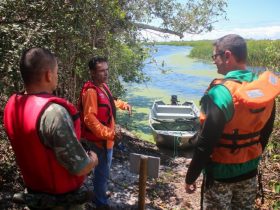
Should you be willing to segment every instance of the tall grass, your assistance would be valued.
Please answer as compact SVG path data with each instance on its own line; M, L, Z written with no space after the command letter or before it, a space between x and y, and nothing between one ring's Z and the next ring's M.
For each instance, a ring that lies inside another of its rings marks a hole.
M275 71L279 71L280 65L280 40L247 40L248 54L248 65L252 66L265 67L271 69ZM188 41L158 42L157 44L167 45L184 46L191 46L193 47L189 55L191 57L211 61L211 57L213 49L213 41L209 40L203 40L201 41Z

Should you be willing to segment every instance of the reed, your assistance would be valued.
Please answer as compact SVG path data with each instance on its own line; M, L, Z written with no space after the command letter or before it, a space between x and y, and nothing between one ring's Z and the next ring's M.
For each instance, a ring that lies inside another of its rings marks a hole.
M246 40L248 49L248 65L256 67L264 67L275 71L279 71L280 63L280 40ZM213 49L212 42L214 41L210 40L203 40L199 41L184 41L162 42L155 43L157 44L165 45L186 46L191 46L193 47L189 55L189 57L200 59L207 61L211 61L211 57Z

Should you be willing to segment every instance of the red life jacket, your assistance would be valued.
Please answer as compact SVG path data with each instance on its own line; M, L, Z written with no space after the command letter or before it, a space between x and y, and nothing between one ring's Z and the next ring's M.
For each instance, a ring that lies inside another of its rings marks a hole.
M99 142L99 141L103 141L105 140L99 138L93 133L88 129L84 122L83 109L82 100L82 96L87 90L91 88L94 89L97 93L97 95L98 109L96 118L105 126L109 126L113 117L115 117L115 107L112 95L108 87L105 83L103 83L104 91L105 89L106 93L100 88L92 83L93 82L89 81L84 84L80 93L80 97L78 107L79 107L81 122L81 137L86 139L90 141Z
M261 129L264 127L271 114L274 104L274 100L280 92L280 79L271 72L267 71L260 75L258 79L252 82L239 82L225 79L215 80L211 83L210 88L218 84L224 85L230 92L232 96L234 107L234 114L231 120L226 124L221 138L218 144L214 149L211 157L213 162L224 164L236 164L245 163L258 157L262 154L262 149L259 138ZM200 117L201 123L203 123L205 119L205 115L202 113Z
M14 94L9 100L5 107L4 116L4 125L9 139L16 156L16 160L22 174L24 182L28 188L35 191L53 194L60 194L72 191L78 189L82 184L86 176L78 176L72 175L62 166L58 163L52 150L43 145L38 134L40 119L42 114L50 103L56 103L61 105L66 108L66 109L72 117L74 124L76 134L79 140L80 138L80 120L76 108L72 104L65 100L48 94L40 94L32 95Z

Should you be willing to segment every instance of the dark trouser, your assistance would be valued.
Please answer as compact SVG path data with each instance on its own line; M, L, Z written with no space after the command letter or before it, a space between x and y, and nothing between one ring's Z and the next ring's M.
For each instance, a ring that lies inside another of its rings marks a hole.
M24 203L28 206L30 210L83 210L84 208L84 203L92 199L93 195L92 190L88 184L85 179L85 181L82 186L78 189L74 191L68 193L56 195L45 193L35 191L28 189L27 190L28 193L19 193L19 195L22 195L24 199Z

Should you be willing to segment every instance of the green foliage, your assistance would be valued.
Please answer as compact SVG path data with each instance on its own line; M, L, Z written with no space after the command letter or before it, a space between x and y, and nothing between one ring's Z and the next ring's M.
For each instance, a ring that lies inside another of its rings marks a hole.
M204 31L211 31L213 28L212 24L218 21L220 17L225 15L225 8L227 5L224 0L211 0L213 1L206 0L194 1L192 0L184 1L184 4L177 1L171 0L130 0L125 4L123 0L123 8L129 11L128 16L134 23L150 23L156 20L160 23L161 28L164 29L175 32L174 34L181 34L186 32L194 34L203 32Z
M280 193L280 183L278 182L274 184L274 189L275 193Z
M116 53L118 47L122 42L122 37L123 33L112 33L117 27L113 24L117 21L122 21L124 17L123 13L118 6L117 1L78 1L74 2L66 1L6 1L1 3L0 12L3 16L0 26L1 36L1 46L0 67L1 75L4 75L2 86L6 86L7 94L9 94L13 91L18 91L22 88L18 66L19 58L23 49L35 46L40 46L48 48L55 52L59 59L60 75L59 73L60 83L58 90L59 95L66 97L71 100L75 100L82 81L87 79L86 68L86 64L91 56L98 54L107 56L120 73L112 77L112 85L119 82L118 77L127 69L122 66L115 64L113 59L111 59L111 50ZM138 59L129 51L121 50L122 55L125 55L126 59L133 61L128 66L133 74L138 75L140 80L145 77L141 77L141 69L139 63L143 61ZM139 44L135 43L130 50L139 49ZM118 89L113 89L117 92L122 90L120 84ZM145 57L145 52L139 52L140 56ZM124 24L123 29L127 29ZM115 39L118 35L119 40ZM122 70L117 69L122 67ZM134 79L132 74L132 80Z
M279 62L280 50L280 40L257 40L259 41L253 40L249 40L247 41L248 47L248 54L249 58L248 61L250 65L255 66L261 66L275 71L279 71L279 67L280 61Z
M263 66L267 66L271 69L278 72L280 71L279 67L280 65L280 59L279 61L280 53L280 43L279 39L278 41L271 41L268 47L264 49L266 54L264 58L264 62Z
M273 205L273 210L279 210L280 208L280 201L276 201Z
M264 157L269 159L270 160L264 162L269 162L269 181L268 185L271 190L272 194L271 193L271 198L273 205L272 204L273 209L279 209L280 207L280 203L277 198L278 196L279 198L280 190L280 181L279 174L280 170L279 165L280 155L280 144L279 139L280 131L279 133L280 120L279 109L280 111L279 101L279 97L277 101L276 99L276 115L275 119L273 132L269 142L268 143L266 150L267 155Z
M276 194L280 194L280 183L279 181L271 180L269 181L269 185L271 188L273 193ZM280 207L280 202L276 200L277 201L274 201L272 206L274 210L275 209L279 209Z
M193 45L194 48L191 50L193 51L191 51L189 56L194 58L198 56L196 55L199 55L199 58L205 60L210 60L211 58L212 53L213 49L213 47L211 43L209 42L201 42L201 43L197 45Z
M122 81L131 82L142 82L148 80L142 72L143 62L148 55L141 41L140 30L146 26L139 26L139 23L150 24L155 18L160 22L162 29L175 34L186 32L198 33L202 31L208 31L212 29L212 23L216 21L219 16L224 15L224 8L227 4L222 0L215 0L187 1L185 5L180 4L175 1L163 0L133 0L129 1L115 0L96 0L74 1L70 0L60 1L42 1L6 0L0 2L0 52L0 69L1 79L0 88L4 89L4 95L9 95L13 92L21 90L22 86L18 65L19 59L23 49L35 46L45 47L55 52L59 60L59 86L57 91L59 95L67 98L72 101L76 100L83 81L88 80L87 67L87 61L94 55L102 55L108 57L110 63L111 75L110 86L114 94L119 95L125 92ZM155 30L160 29L155 26Z
M269 183L269 185L274 193L280 193L280 183L274 180L270 180Z

